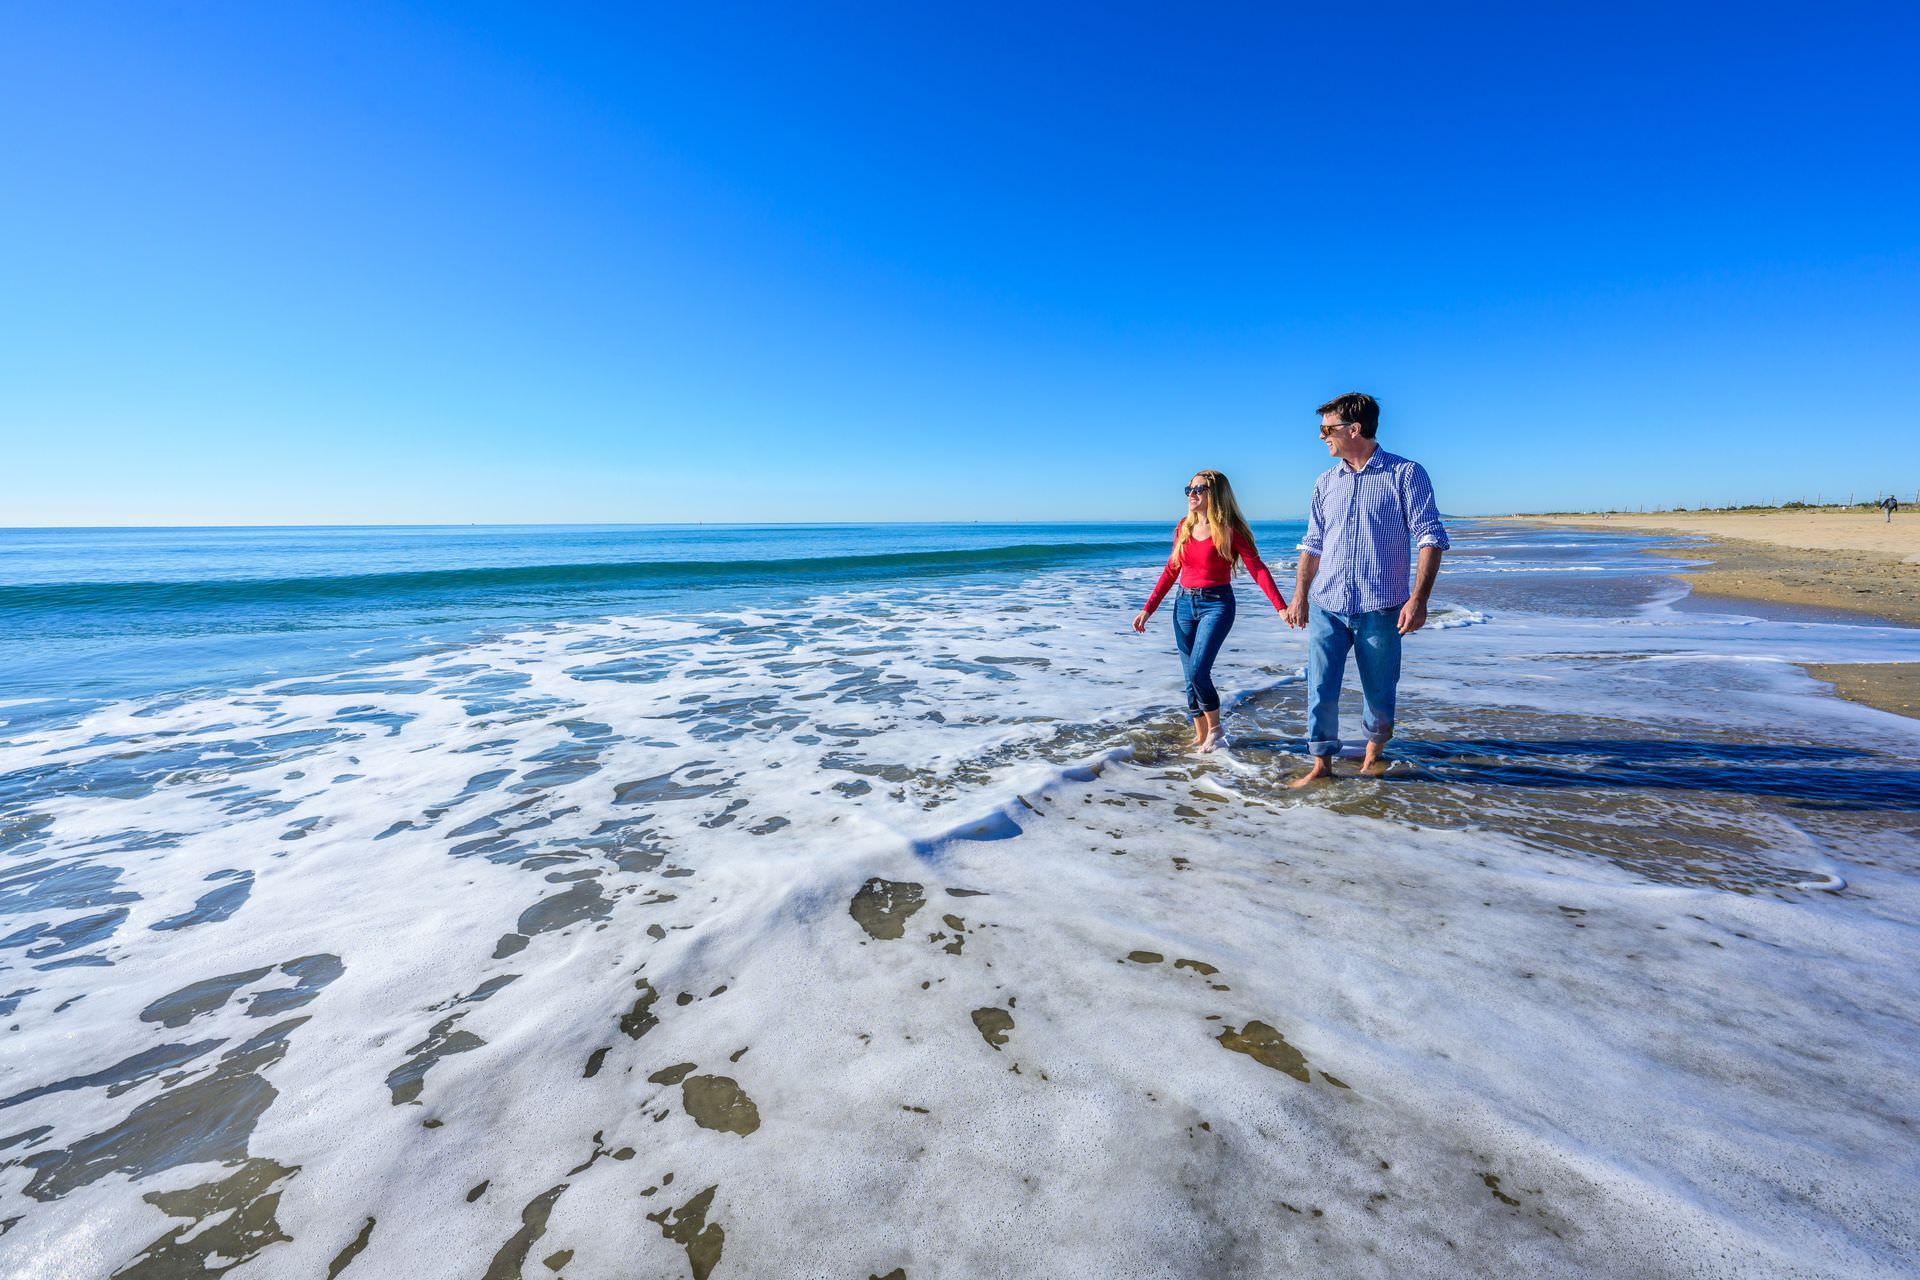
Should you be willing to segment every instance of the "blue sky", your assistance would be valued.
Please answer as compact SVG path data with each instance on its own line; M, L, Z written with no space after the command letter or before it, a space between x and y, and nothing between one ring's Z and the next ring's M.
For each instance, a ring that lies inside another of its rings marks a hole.
M1785 498L1920 487L1920 111L1911 65L1920 19L1907 5L1401 6L894 5L69 4L11 7L0 21L0 429L8 462L0 524L1172 518L1192 469L1224 468L1256 517L1296 515L1325 457L1312 436L1317 402L1354 388L1383 400L1382 444L1428 463L1446 509L1461 512Z

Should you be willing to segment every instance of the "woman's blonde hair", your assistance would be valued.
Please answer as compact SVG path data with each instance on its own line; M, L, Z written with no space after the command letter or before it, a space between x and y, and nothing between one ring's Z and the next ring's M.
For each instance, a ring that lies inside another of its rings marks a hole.
M1204 480L1208 486L1205 514L1216 554L1227 560L1230 574L1239 564L1237 544L1243 540L1249 545L1253 541L1250 528L1235 499L1227 476L1216 470L1203 470L1196 473L1196 479ZM1198 513L1189 513L1178 525L1170 563L1178 565L1198 518ZM1223 530L1228 534L1223 544L1221 535Z

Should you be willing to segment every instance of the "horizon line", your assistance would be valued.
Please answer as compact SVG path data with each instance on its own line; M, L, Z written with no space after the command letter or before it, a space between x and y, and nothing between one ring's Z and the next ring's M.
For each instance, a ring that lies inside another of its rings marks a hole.
M928 527L976 525L1010 527L1062 527L1096 525L1164 525L1165 517L1068 520L1007 520L983 519L839 521L827 520L771 521L556 522L338 522L266 524L231 523L201 524L60 524L0 525L0 533L43 532L116 532L395 529L623 529L750 528L773 529L883 527ZM1517 518L1518 513L1476 514L1441 512L1442 519L1467 520ZM1304 521L1303 513L1292 516L1248 516L1250 523ZM1564 512L1547 514L1585 514Z

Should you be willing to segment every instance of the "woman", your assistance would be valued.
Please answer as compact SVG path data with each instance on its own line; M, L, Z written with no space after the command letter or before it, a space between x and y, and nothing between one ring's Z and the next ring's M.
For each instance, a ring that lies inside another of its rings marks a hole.
M1216 470L1202 470L1186 486L1188 513L1175 528L1172 553L1146 605L1133 619L1133 629L1140 633L1177 578L1180 589L1174 612L1174 633L1185 673L1188 712L1193 717L1194 749L1210 753L1217 743L1220 718L1218 694L1211 677L1212 665L1235 619L1236 603L1230 580L1235 566L1243 563L1277 612L1286 607L1270 573L1259 557L1247 523L1234 498L1227 477Z

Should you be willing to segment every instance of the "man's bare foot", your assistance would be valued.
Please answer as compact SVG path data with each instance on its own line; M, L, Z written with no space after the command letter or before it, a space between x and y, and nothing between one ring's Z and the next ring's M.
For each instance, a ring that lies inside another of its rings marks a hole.
M1383 757L1383 744L1368 742L1365 749L1360 771L1364 775L1378 777L1386 771L1387 765Z
M1335 778L1331 757L1316 757L1314 765L1309 772L1291 781L1288 785L1290 789L1300 789L1319 781Z

